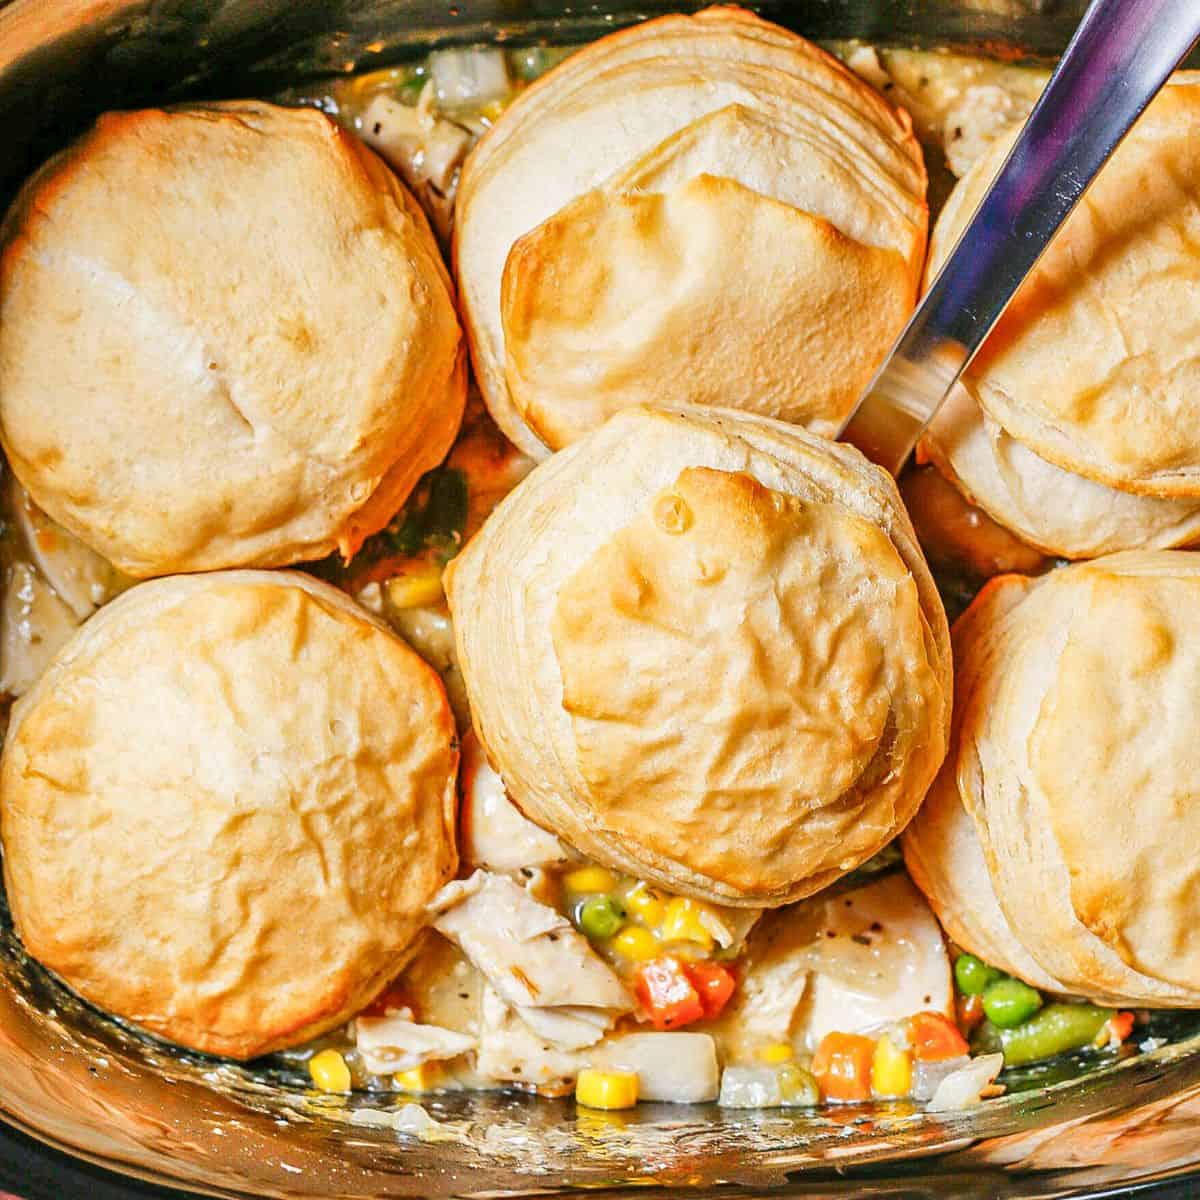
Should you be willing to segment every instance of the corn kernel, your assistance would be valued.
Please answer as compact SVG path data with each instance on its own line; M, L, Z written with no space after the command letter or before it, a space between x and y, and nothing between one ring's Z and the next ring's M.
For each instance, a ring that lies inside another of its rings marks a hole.
M783 1042L764 1045L758 1051L758 1057L765 1065L780 1065L790 1061L793 1057L793 1049L791 1045Z
M636 1073L629 1072L583 1069L577 1079L575 1095L577 1103L589 1108L607 1110L630 1108L636 1105L638 1098L638 1077Z
M610 892L616 885L616 880L611 872L601 866L589 866L577 869L566 875L563 882L567 890L576 894L605 893Z
M388 579L384 586L387 599L392 606L399 609L422 607L438 603L443 597L442 569L435 563L414 561L407 564L403 573Z
M492 123L499 119L507 106L507 102L499 99L494 99L484 104L480 109L480 114L487 120Z
M439 1065L433 1062L427 1062L405 1071L397 1073L393 1076L393 1082L396 1088L402 1091L410 1093L421 1093L433 1090L439 1082L441 1073Z
M705 906L700 902L684 897L674 897L667 904L660 934L665 942L690 942L709 951L713 945L713 938L699 918Z
M620 1113L583 1109L577 1115L576 1126L577 1132L586 1137L602 1138L614 1132L627 1128L628 1119Z
M912 1057L909 1052L897 1048L889 1037L883 1036L876 1044L871 1067L871 1083L873 1094L882 1097L904 1097L910 1094L912 1086Z
M636 926L626 926L612 941L613 948L624 957L635 962L645 962L657 957L660 951L658 939L646 929Z
M647 926L657 926L665 915L666 906L662 900L643 882L639 882L629 890L624 899L627 911Z
M343 1093L351 1091L351 1077L349 1069L342 1055L334 1049L326 1049L317 1053L309 1060L308 1067L311 1078L315 1086L321 1091L335 1093Z

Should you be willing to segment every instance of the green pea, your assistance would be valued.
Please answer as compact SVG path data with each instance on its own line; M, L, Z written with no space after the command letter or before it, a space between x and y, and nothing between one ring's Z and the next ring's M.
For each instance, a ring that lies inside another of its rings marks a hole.
M582 932L591 939L596 940L609 938L617 933L624 923L624 913L621 908L609 895L596 895L584 900L577 908L577 923Z
M964 995L981 995L992 982L1002 977L1000 972L973 955L964 953L955 960L954 967L955 980L959 991Z
M1014 1028L1031 1018L1042 1006L1043 1001L1039 992L1021 981L1013 978L1003 977L989 984L982 993L982 1005L989 1022L1001 1029Z
M972 1049L977 1053L1003 1051L1006 1066L1013 1067L1043 1060L1090 1046L1104 1025L1114 1014L1114 1010L1081 1003L1051 1003L1016 1028L998 1029L992 1024L983 1025L972 1040Z

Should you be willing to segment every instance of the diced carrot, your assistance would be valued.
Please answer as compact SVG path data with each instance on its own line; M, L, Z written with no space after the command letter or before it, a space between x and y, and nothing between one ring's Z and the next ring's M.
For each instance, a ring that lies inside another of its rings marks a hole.
M1128 1039L1133 1030L1134 1016L1132 1012L1122 1011L1114 1015L1109 1021L1113 1041L1121 1043Z
M657 1029L675 1029L700 1019L705 1015L705 1010L699 993L677 959L667 956L642 964L635 976L635 992L646 1014Z
M865 1036L832 1032L822 1040L811 1063L811 1072L817 1081L823 1098L844 1101L861 1101L871 1098L871 1068L875 1050L875 1041Z
M973 995L959 995L957 999L957 1021L960 1031L966 1036L973 1032L983 1021L985 1017L981 994Z
M942 1014L934 1012L920 1012L909 1018L908 1027L909 1042L915 1058L919 1061L935 1061L957 1057L968 1054L968 1044L954 1023Z
M731 997L736 985L736 978L728 968L720 964L697 961L683 964L684 972L698 993L706 1018L715 1018L720 1014Z

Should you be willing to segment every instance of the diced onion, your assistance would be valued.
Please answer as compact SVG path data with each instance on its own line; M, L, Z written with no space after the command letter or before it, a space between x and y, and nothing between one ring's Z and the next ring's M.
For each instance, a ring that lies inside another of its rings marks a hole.
M931 1061L918 1061L914 1068L912 1096L918 1100L926 1101L932 1098L938 1087L945 1078L968 1065L971 1061L968 1056L964 1055L955 1058Z
M770 1067L742 1067L730 1066L722 1072L718 1104L724 1107L741 1108L772 1108L782 1106L782 1092L778 1073Z
M928 1105L929 1111L948 1111L967 1107L980 1101L982 1092L1000 1072L1004 1063L1004 1055L997 1053L978 1057L969 1061L967 1065L947 1075L937 1087Z
M512 89L504 51L492 48L476 47L461 49L450 49L434 52L429 59L430 75L434 85L436 102L441 109L452 111L458 109L475 108L507 97Z
M682 1032L645 1032L627 1034L608 1039L592 1054L593 1065L636 1073L639 1078L639 1094L642 1100L680 1103L711 1102L718 1095L718 1066L715 1042L709 1034Z

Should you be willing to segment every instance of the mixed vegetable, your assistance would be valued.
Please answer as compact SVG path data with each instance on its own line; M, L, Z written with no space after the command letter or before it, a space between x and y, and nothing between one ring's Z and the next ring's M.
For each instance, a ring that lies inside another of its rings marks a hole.
M955 978L960 997L960 1024L972 1035L971 1047L980 1053L1002 1053L1006 1066L1022 1066L1074 1051L1098 1050L1119 1046L1131 1036L1135 1022L1134 1014L1080 1002L1055 1002L1046 1004L1041 993L1023 982L1005 975L970 954L962 954L955 961Z
M825 1102L916 1100L935 1110L964 1107L1001 1091L999 1071L1066 1051L1117 1046L1133 1032L1133 1015L1061 1000L1048 1004L1036 990L965 953L952 958L926 904L889 855L880 872L866 871L832 892L771 913L720 906L675 894L578 857L519 813L469 733L463 744L463 851L470 875L447 886L432 908L436 943L340 1037L311 1048L306 1067L316 1089L337 1092L356 1086L418 1094L450 1088L520 1086L548 1095L572 1094L582 1107L619 1110L643 1100L714 1101L727 1108L809 1107Z

